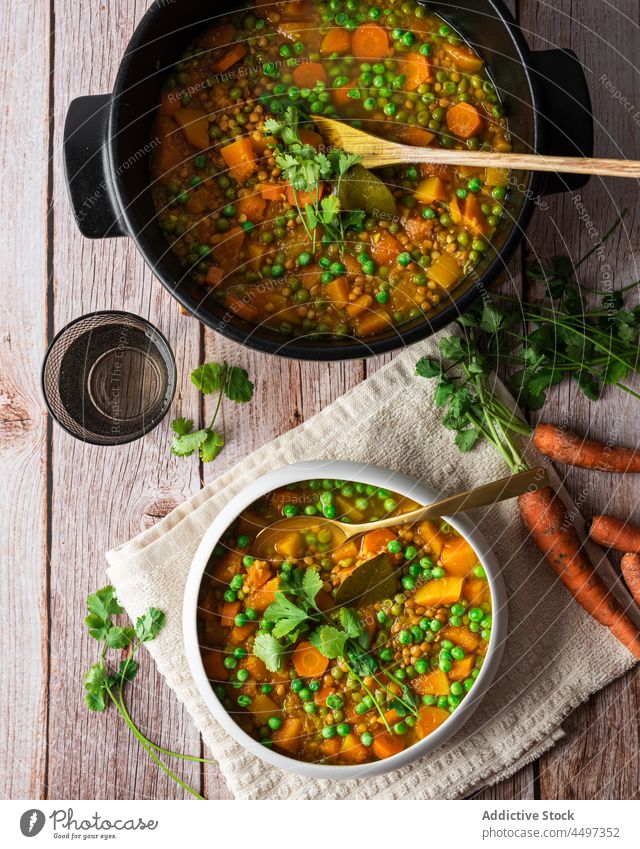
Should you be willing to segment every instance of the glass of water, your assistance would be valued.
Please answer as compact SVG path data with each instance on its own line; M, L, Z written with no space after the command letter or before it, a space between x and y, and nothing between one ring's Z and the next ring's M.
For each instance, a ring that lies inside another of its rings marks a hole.
M101 311L77 318L57 334L48 349L42 368L42 387L46 403L53 417L72 436L88 443L102 445L119 445L138 439L154 428L167 413L174 396L176 385L176 369L174 356L164 336L148 321L130 313L115 311Z

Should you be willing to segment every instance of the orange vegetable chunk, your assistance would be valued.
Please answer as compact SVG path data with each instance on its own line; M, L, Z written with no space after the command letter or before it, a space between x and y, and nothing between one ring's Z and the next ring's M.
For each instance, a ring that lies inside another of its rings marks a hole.
M482 118L476 107L469 103L463 102L450 107L446 114L446 122L448 127L451 132L461 138L467 139L477 135L482 130L483 124Z
M362 537L361 548L361 553L363 556L372 557L387 549L387 544L392 540L396 539L396 535L388 528L379 528L366 534Z
M410 91L415 91L421 85L431 80L431 66L429 61L426 57L419 53L407 53L400 59L400 67L401 71L406 77L406 89Z
M302 720L298 718L288 717L284 721L280 729L274 731L271 738L275 746L286 753L295 757L299 750L302 740Z
M461 660L457 660L453 662L451 670L449 674L450 679L454 681L459 681L467 678L470 674L474 666L475 659L473 655L469 655Z
M181 108L175 112L175 118L182 129L184 136L190 144L202 150L206 149L210 146L209 127L206 113L202 110L189 108Z
M415 600L417 605L428 607L449 604L456 602L461 596L463 582L463 578L453 576L429 581L418 589L415 594Z
M478 558L473 549L463 537L455 537L447 541L444 546L440 556L441 562L447 573L458 577L465 577L473 568L478 562Z
M322 64L313 62L306 62L299 65L293 70L292 74L294 82L298 87L305 88L313 88L319 81L327 84L328 78L325 68Z
M414 733L417 741L422 739L430 734L446 721L450 715L447 710L433 706L423 706L419 709L420 717L414 727Z
M439 669L434 670L414 678L411 685L416 692L420 695L431 695L438 696L449 695L450 690L449 685L449 679L446 673Z
M396 735L385 730L385 731L375 735L372 747L373 753L380 759L384 759L400 753L405 748L405 742L402 735Z
M375 23L363 23L354 31L352 42L352 53L355 58L360 61L365 60L374 60L386 58L389 54L389 40L386 32L382 27Z
M302 642L297 645L293 653L293 664L297 672L300 677L311 677L316 678L322 676L328 667L329 660L309 642Z
M245 182L257 169L257 163L255 157L255 152L249 138L242 137L237 139L233 142L221 148L220 153L228 166L232 177L241 183Z
M341 54L348 53L351 48L351 37L348 31L341 27L332 27L325 35L321 44L320 51L324 56L328 56L334 53Z

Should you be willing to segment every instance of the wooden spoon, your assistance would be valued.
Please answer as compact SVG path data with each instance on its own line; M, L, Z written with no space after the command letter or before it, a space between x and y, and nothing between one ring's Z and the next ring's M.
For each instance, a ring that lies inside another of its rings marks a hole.
M476 167L480 168L493 167L514 170L521 169L532 171L640 178L640 161L597 158L548 156L540 154L501 153L490 151L475 151L411 146L393 142L370 134L344 123L314 114L313 120L324 138L330 145L361 156L361 164L369 169L407 163L427 163Z
M528 491L534 491L549 484L545 468L539 467L504 478L440 500L422 508L374 522L355 524L346 524L339 521L320 517L299 516L280 520L259 532L255 540L254 549L256 557L264 557L278 552L278 543L284 535L295 531L302 532L319 527L330 529L332 546L337 547L352 537L378 529L401 524L413 523L492 504L516 497Z

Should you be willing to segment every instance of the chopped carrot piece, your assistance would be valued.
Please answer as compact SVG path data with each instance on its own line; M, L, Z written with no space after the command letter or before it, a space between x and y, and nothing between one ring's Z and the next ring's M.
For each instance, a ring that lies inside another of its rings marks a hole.
M265 583L265 584L251 593L248 598L248 606L256 610L261 611L265 610L269 605L275 601L275 594L278 590L279 578L273 578Z
M406 77L406 89L410 91L415 91L421 85L431 80L431 66L429 61L426 57L419 53L407 53L400 59L400 67L401 71Z
M296 199L298 207L299 205L302 210L308 205L316 202L323 196L324 190L324 183L318 183L318 188L311 192L294 190L292 186L287 186L286 195L288 201L292 206L296 206Z
M284 720L280 729L274 731L271 738L274 745L278 748L283 750L294 757L298 753L302 740L301 736L302 728L302 720L297 718L289 717Z
M206 114L203 110L197 109L193 109L181 108L175 112L175 118L182 129L184 136L191 145L200 149L206 149L210 146L209 125Z
M330 299L335 303L343 305L347 302L350 289L349 281L346 276L345 276L335 278L323 288Z
M227 584L231 581L233 577L241 571L243 567L243 558L240 553L232 550L227 550L219 558L215 558L212 564L211 574L215 581Z
M447 126L451 132L461 138L467 139L477 135L481 131L483 124L482 118L476 107L469 103L463 102L450 107L447 112L446 117Z
M394 136L399 142L414 146L425 147L429 146L435 137L435 134L418 126L409 125L405 125L394 129Z
M215 682L220 682L228 680L230 674L224 665L224 652L214 649L202 651L202 660L206 675L211 680Z
M469 676L473 668L475 660L474 655L469 655L461 660L457 660L453 662L451 670L449 674L450 679L456 681L463 680Z
M240 612L241 604L238 600L235 602L225 602L221 610L221 624L225 627L233 627L235 623L234 622L235 616Z
M465 539L461 537L456 537L447 541L442 551L440 556L442 564L448 574L460 577L465 577L478 562L478 558L475 552Z
M221 283L224 278L224 273L222 269L216 266L211 266L208 270L205 278L205 282L209 285L213 286L217 286Z
M400 753L404 749L405 743L402 735L392 734L385 730L374 737L372 748L374 754L380 759L384 759Z
M390 328L392 324L389 314L384 310L372 310L356 319L357 331L359 336L364 337L384 332Z
M365 534L362 538L361 547L361 553L363 556L372 557L387 549L387 544L391 541L396 539L396 535L388 528L381 528Z
M336 736L328 740L324 740L319 747L326 758L334 758L340 753L341 745L342 745L340 737Z
M251 635L258 625L254 622L250 622L243 626L234 626L229 635L229 642L233 645L243 645Z
M237 43L226 53L214 62L213 68L216 73L222 73L226 71L243 58L247 52L246 48L242 44Z
M449 679L446 673L438 668L414 678L411 685L418 695L433 695L435 696L448 695L450 691L449 684Z
M478 648L479 642L478 637L465 626L449 626L442 632L443 638L450 640L471 653Z
M465 226L477 234L485 234L488 229L485 216L481 208L481 204L478 198L474 195L468 195L464 202L463 211L463 219Z
M303 144L307 144L316 148L319 149L324 142L323 137L318 133L304 128L299 131L300 138Z
M250 304L246 303L242 300L231 293L227 293L225 297L225 306L234 313L240 317L248 321L253 322L258 318L258 310Z
M320 51L325 57L335 53L340 54L348 53L351 48L351 37L349 32L345 29L341 27L333 27L325 34L320 47Z
M262 219L266 205L266 199L260 194L249 194L239 198L236 204L236 209L239 214L244 214L250 222L257 223Z
M281 201L285 199L286 191L286 186L282 184L261 183L260 187L260 191L264 200L277 201Z
M306 62L297 66L292 73L294 83L301 88L313 88L319 80L327 85L328 79L326 71L323 65L319 63L310 62Z
M448 197L448 192L444 183L440 177L436 176L431 176L419 183L415 191L415 196L418 201L428 204L434 201L445 201Z
M221 148L220 152L226 163L229 167L231 175L239 182L244 182L253 174L257 167L254 150L250 138L243 137L237 139L233 142Z
M352 52L355 59L362 60L374 60L386 58L389 54L389 43L386 31L380 25L373 23L366 23L361 25L355 30L352 41Z
M429 581L417 590L415 596L415 601L417 605L428 607L454 603L460 599L462 591L463 578L455 577L446 577Z
M298 644L293 653L293 664L297 672L300 677L310 677L317 678L324 674L327 668L329 661L324 655L309 642L303 642Z
M340 87L334 89L331 93L334 105L340 107L345 107L354 102L349 96L349 92L357 86L356 81L350 81L350 82Z
M450 715L447 710L433 706L424 706L419 709L420 718L416 723L414 727L414 732L416 739L420 740L429 735L448 719Z
M396 263L399 254L403 252L403 246L393 235L386 230L382 230L373 236L371 246L371 253L376 262L387 265Z

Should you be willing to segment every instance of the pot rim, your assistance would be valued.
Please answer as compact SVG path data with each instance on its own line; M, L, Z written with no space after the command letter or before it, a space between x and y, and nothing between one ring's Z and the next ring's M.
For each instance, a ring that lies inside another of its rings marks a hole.
M233 323L215 319L209 308L202 308L203 300L195 298L180 286L188 273L176 282L164 268L164 260L157 257L144 234L139 233L133 222L122 173L117 172L114 141L118 133L118 97L128 88L125 84L139 47L143 44L146 30L152 17L163 12L163 4L156 4L148 10L136 28L119 68L109 109L107 157L111 179L121 211L122 222L154 274L171 295L191 314L206 326L239 344L260 352L305 361L336 361L366 358L396 350L419 342L451 323L486 291L488 286L507 265L521 241L533 212L535 196L540 192L541 176L538 172L529 172L523 201L517 216L511 223L503 245L481 275L446 307L432 317L427 316L418 324L405 330L395 327L381 339L340 341L332 339L329 344L309 344L282 336L273 331L262 334L260 326L247 325L247 331L241 327L242 320ZM532 53L522 33L503 0L485 0L503 26L514 47L527 82L533 115L533 135L531 146L534 154L544 149L545 137L540 87L530 70L533 65Z
M387 488L426 504L439 496L435 489L407 475L374 465L338 460L311 460L277 468L252 481L232 498L208 527L194 556L186 582L183 606L183 641L189 667L199 692L211 714L227 733L246 750L272 766L309 778L339 780L360 778L387 773L411 763L439 748L457 732L471 716L490 687L502 658L508 623L506 590L497 558L483 535L467 516L443 517L471 543L486 572L491 591L493 624L489 647L480 673L473 688L452 715L437 729L428 736L402 752L387 759L359 766L338 766L306 763L280 754L261 745L235 723L215 694L203 667L197 631L198 597L202 579L215 546L228 526L246 507L275 487L302 480L324 477L353 480Z

